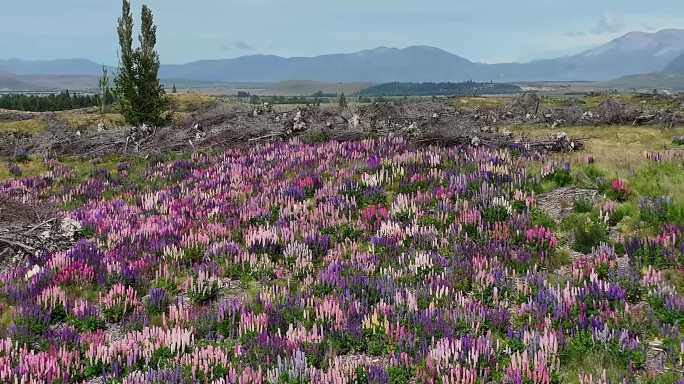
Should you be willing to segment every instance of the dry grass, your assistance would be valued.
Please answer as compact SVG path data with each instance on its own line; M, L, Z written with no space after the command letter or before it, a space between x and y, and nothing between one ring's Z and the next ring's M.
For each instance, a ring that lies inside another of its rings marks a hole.
M665 129L652 127L615 126L595 127L581 126L583 127L565 127L561 129L571 137L581 138L585 145L585 150L570 155L570 160L580 161L591 155L603 170L616 177L628 177L643 166L645 152L654 151L661 151L672 147L672 137L684 135L684 128ZM511 131L531 137L544 137L554 133L559 133L558 129L543 128L528 126L516 126Z
M487 110L492 110L503 107L511 102L511 97L454 97L450 99L450 104L457 109L468 111L474 111L478 110L482 111Z
M124 126L125 122L122 116L117 113L104 113L106 114L94 113L70 112L60 112L57 114L59 118L65 121L70 128L77 130L96 129L99 123L102 122L107 128Z
M36 118L34 119L17 121L5 122L0 122L0 133L20 133L33 135L42 132L46 130L48 126L47 120L40 118Z
M217 101L217 98L213 96L209 96L196 93L182 93L178 94L173 94L169 95L171 102L173 112L194 112L208 107Z

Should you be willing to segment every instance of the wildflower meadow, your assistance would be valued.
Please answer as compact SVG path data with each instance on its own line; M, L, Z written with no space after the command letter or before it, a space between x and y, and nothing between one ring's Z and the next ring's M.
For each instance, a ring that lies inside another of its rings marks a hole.
M76 243L64 251L36 255L0 275L0 310L4 333L0 343L0 381L8 383L106 383L319 384L410 383L453 384L499 383L519 384L643 382L676 383L684 364L682 267L684 263L684 229L671 200L639 197L626 180L593 178L602 201L577 203L570 218L551 218L536 199L550 185L561 187L574 183L573 166L522 148L413 146L402 139L391 137L365 141L306 144L294 141L260 145L136 166L128 163L79 179L73 170L53 160L44 175L0 183L0 195L27 203L44 200L63 206L63 215L81 224ZM637 229L616 238L610 231L629 217Z

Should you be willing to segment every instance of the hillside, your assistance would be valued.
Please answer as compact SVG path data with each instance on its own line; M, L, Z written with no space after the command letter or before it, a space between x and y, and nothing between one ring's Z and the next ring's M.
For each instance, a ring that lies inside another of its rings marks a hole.
M35 85L29 83L21 80L12 74L0 72L0 91L5 90L34 90L36 89Z

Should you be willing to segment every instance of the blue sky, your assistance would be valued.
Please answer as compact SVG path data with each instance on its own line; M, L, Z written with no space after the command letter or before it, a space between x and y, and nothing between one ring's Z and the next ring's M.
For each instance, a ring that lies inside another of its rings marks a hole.
M473 60L487 62L522 61L574 53L607 41L629 31L653 31L666 28L684 28L684 1L678 0L393 0L131 0L137 15L143 1L152 8L158 21L158 46L162 63L182 63L199 59L232 57L260 53L288 56L309 56L328 53L349 52L380 46L404 47L411 45L432 45ZM47 59L81 57L109 64L116 63L115 21L120 12L120 0L6 0L0 9L0 58Z

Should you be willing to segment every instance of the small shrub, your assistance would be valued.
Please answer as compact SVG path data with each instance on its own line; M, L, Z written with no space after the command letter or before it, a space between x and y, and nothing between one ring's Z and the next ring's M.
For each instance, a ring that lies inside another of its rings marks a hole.
M543 227L551 230L555 230L557 226L553 218L552 218L542 210L538 208L534 208L530 210L530 217L532 226Z
M545 177L546 181L547 180L553 181L558 187L564 187L573 184L573 178L570 171L569 167L565 167L567 168L557 169L551 174Z
M102 311L106 320L112 323L118 323L131 313L139 304L136 292L132 287L126 287L121 284L116 284L104 295L100 295L100 302L102 307Z
M574 212L579 213L588 213L592 211L593 207L593 202L589 199L584 198L580 198L574 200L573 205Z
M21 148L17 149L14 156L14 160L17 162L25 162L29 161L29 154L27 149L25 148Z
M410 384L413 374L409 368L398 366L394 366L396 367L391 367L387 369L388 379L389 377L388 384Z
M9 163L7 167L8 167L9 174L15 177L21 177L22 173L22 171L20 167L17 164L13 163Z
M566 228L573 234L574 240L572 248L576 251L586 254L590 253L594 247L596 247L602 243L608 243L608 228L597 216L584 214L586 215L574 215L568 218L565 224Z

